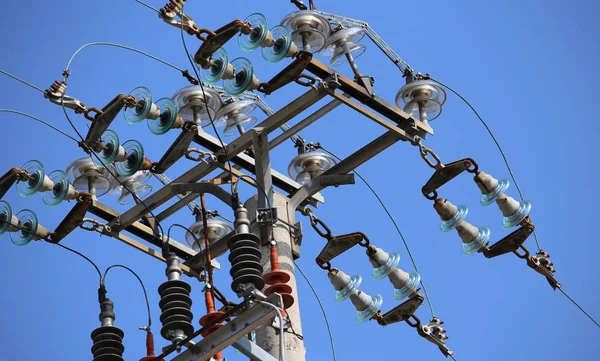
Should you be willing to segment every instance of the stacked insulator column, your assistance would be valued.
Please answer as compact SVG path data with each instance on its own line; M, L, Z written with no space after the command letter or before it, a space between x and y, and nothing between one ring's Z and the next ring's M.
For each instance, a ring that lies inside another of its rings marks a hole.
M203 327L209 325L224 315L224 312L220 311L216 311L213 297L212 293L208 289L205 293L205 300L207 312L199 321L200 325ZM205 331L200 334L204 337L206 337L214 332L224 325L221 323L217 323ZM222 352L218 352L214 357L215 360L223 360Z
M271 271L265 274L263 278L266 284L271 285L263 293L268 296L274 293L277 293L281 295L285 309L287 309L293 305L295 301L293 296L291 294L293 290L292 287L287 284L291 278L289 274L280 270L278 259L278 251L276 246L276 242L271 242L270 255Z
M192 300L189 296L191 290L191 286L185 282L179 279L182 272L179 263L178 257L174 254L170 253L167 258L167 265L166 273L168 280L159 286L158 291L161 297L159 304L162 312L160 319L162 324L161 333L162 337L174 343L178 343L193 333L194 328L192 324L193 315L191 311Z
M235 226L237 234L231 237L227 244L230 251L229 260L231 264L230 274L233 279L231 287L234 292L239 293L248 287L246 285L253 285L258 291L263 289L265 282L262 277L263 272L263 268L260 263L261 253L259 248L260 242L260 238L256 235L249 233L249 221L247 217L247 208L240 207L235 210Z
M124 334L122 330L114 326L113 323L116 317L113 311L114 305L111 300L105 297L106 291L103 286L99 290L99 299L101 312L99 318L101 322L101 327L97 328L90 334L93 341L91 351L93 355L93 361L123 361L122 355L124 351L124 347L122 341Z

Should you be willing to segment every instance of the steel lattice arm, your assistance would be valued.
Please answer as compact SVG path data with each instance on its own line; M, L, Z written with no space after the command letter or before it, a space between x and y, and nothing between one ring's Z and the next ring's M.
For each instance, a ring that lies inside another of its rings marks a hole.
M268 116L272 116L275 112L260 96L249 91L246 91L239 95L240 99L241 98L255 101L260 109ZM278 127L284 132L290 129L290 126L286 123ZM224 94L225 92L223 88L219 86L211 86L217 91ZM303 138L299 135L290 137L291 140L295 142L299 139L303 140Z
M168 185L173 181L164 174L153 173L153 176L157 178L163 185ZM193 201L189 203L188 202L187 206L192 212L196 212L196 211L201 209L199 205L195 202ZM185 195L177 193L177 197L181 199L185 198Z
M408 63L401 59L399 55L369 26L366 22L330 13L317 10L314 11L326 17L330 22L334 26L340 25L346 27L360 27L366 30L366 34L391 61L400 69L403 74L407 73L413 73L413 70Z

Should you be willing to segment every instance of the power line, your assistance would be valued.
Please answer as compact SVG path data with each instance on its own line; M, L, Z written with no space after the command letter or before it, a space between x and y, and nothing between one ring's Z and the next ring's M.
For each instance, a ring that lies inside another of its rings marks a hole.
M79 141L75 138L60 129L45 121L41 119L26 113L10 109L0 109L0 112L11 113L18 114L35 120L47 126L63 135L76 142L79 143Z
M151 9L158 13L159 11L159 10L142 1L138 0L134 0L137 2L145 6L146 7Z
M69 69L73 60L84 48L92 46L107 46L120 48L132 51L143 55L152 59L160 62L166 65L183 73L186 71L162 59L145 52L132 47L127 46L119 44L107 42L91 42L82 46L78 49L75 52L71 57L65 69L63 76L64 76L63 80L66 84L67 79L69 76Z
M333 356L333 360L336 361L336 355L333 338L331 329L326 312L322 303L315 289L307 276L301 269L299 265L294 261L295 266L304 278L311 289L321 309L326 325L328 332Z
M135 276L139 282L142 288L144 295L147 308L148 321L148 325L145 329L146 331L150 331L151 325L152 324L151 317L151 312L148 298L146 289L144 284L140 277L130 268L126 266L119 264L114 264L116 265L112 265L105 270L104 275L102 278L102 284L105 284L106 278L108 273L110 269L118 267L127 270Z
M96 270L99 276L100 284L102 284L102 275L100 270L96 264L89 258L81 253L75 250L63 245L59 243L53 243L60 247L69 251L83 258L89 262ZM23 230L22 227L21 230Z
M0 73L2 73L24 84L43 93L46 91L32 84L5 71L1 69L0 68Z
M404 236L395 220L377 193L365 179L356 171L356 170L352 171L361 179L370 190L377 199L384 210L395 227L397 232L401 238L403 242L407 252L415 270L415 271L419 272L416 262L413 257L407 242ZM434 311L433 306L428 293L424 284L423 280L421 278L420 283L422 288L429 306L433 318L434 316ZM328 153L337 159L342 160L338 156L326 149L319 145L319 148Z
M488 125L483 119L472 105L460 94L452 88L445 84L435 79L430 77L431 80L439 84L449 90L461 99L474 113L486 129L488 133L494 142L500 153L508 170L512 180L517 190L522 201L524 201L524 197L522 192L517 182L507 158L503 150L495 136ZM538 250L542 250L536 233L534 228L533 233L534 237Z
M581 310L581 312L585 314L596 326L600 327L600 324L588 313L584 310L582 306L581 306L572 298L561 288L558 288L571 302Z

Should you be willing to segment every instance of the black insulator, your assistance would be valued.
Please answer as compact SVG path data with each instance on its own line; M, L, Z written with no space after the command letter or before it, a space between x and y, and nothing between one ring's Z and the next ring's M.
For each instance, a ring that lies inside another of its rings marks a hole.
M192 301L189 295L191 290L191 286L185 282L180 280L170 280L160 285L158 291L161 298L159 304L162 312L160 318L162 324L161 333L162 337L168 340L175 338L175 330L180 330L184 333L186 337L191 335L195 329L192 324L193 316L191 309Z
M250 233L240 233L233 236L229 239L227 244L230 251L229 260L231 264L230 274L233 279L231 286L234 292L238 292L239 285L250 284L254 285L256 289L261 290L264 286L264 281L262 277L263 269L262 265L260 264L261 254L259 247L260 241L259 237Z
M123 361L122 355L124 351L124 347L122 341L124 334L122 330L113 326L104 326L96 329L92 332L91 336L93 343L91 350L93 357L93 361Z

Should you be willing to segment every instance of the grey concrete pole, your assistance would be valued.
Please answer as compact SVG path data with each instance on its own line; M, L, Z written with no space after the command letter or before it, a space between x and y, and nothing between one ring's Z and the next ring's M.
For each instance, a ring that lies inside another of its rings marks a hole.
M273 238L277 243L280 269L290 274L291 278L287 284L293 288L292 295L295 300L294 304L286 311L289 316L293 329L297 334L302 335L302 331L298 296L296 284L295 270L292 255L292 237L290 233L290 227L278 221L273 230ZM268 326L256 330L257 344L272 355L277 358L279 357L279 330L273 326ZM289 332L285 332L285 361L306 361L304 342L292 333L291 328L287 328ZM288 214L287 209L288 198L274 191L272 207L277 208L279 218L291 224L295 223L295 214ZM257 201L257 195L246 201L245 206L248 210L248 214L251 224L250 231L255 234L260 235L260 231L258 225L254 222L256 217ZM269 240L260 240L264 243L261 246L261 263L266 273L271 271L270 260L270 253Z

